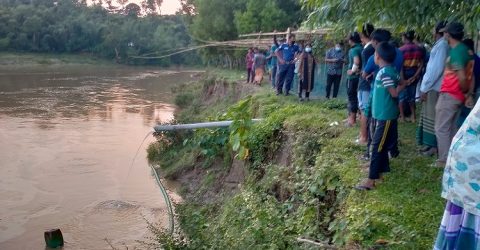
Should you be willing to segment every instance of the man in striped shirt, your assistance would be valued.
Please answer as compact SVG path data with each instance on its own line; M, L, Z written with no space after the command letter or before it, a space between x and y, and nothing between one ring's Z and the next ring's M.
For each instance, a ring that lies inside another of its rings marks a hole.
M424 62L424 53L422 49L417 45L413 41L415 37L415 31L408 31L403 34L402 38L404 43L400 50L403 54L404 63L403 64L403 68L400 73L403 80L405 80L407 85L405 89L401 92L399 97L400 101L399 105L400 115L400 120L403 121L405 120L404 106L403 105L406 101L409 105L411 113L412 122L416 121L415 107L415 103L416 87L418 82L421 77L422 70Z

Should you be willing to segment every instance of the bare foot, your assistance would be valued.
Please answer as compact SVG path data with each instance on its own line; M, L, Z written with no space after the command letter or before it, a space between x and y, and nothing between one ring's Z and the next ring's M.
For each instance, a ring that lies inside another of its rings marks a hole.
M355 187L355 189L362 191L367 191L371 190L375 188L375 180L369 179L365 179L365 180L360 183L360 184Z

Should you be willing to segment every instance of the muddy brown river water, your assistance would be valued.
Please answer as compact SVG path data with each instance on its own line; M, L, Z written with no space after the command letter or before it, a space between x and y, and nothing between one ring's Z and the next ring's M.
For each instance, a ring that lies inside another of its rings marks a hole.
M137 241L149 236L145 220L168 227L167 209L147 162L145 148L154 138L148 137L128 174L133 157L143 139L157 122L171 120L174 110L171 89L175 84L191 80L191 72L177 73L152 68L77 65L12 68L0 68L0 249L45 249L43 233L46 229L60 228L64 236L66 249L112 249L108 243L119 249L144 249ZM175 198L175 193L169 192Z

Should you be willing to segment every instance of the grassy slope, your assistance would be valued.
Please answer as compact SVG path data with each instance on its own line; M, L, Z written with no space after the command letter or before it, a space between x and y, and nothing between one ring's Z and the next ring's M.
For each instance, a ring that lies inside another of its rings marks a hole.
M415 124L400 124L399 129L401 157L392 161L392 171L386 178L386 182L373 191L364 193L352 189L366 174L357 158L365 149L352 143L358 132L357 128L345 128L341 126L328 126L335 121L340 122L344 117L343 103L335 101L315 101L300 104L295 97L276 97L266 85L253 96L252 108L257 117L262 117L266 119L252 129L249 141L251 152L248 162L248 175L238 194L209 205L186 202L178 207L179 219L182 229L190 240L189 248L211 247L216 248L304 248L308 246L297 243L296 238L300 236L332 243L345 248L371 248L385 241L387 249L431 249L440 220L444 202L440 197L440 181L442 170L430 167L433 159L419 156L415 149ZM194 100L186 105L179 113L180 120L193 117L197 121L226 111L230 103L226 100L203 106L198 103L199 86L187 88ZM176 142L176 146L164 149L161 154L170 156L170 164L177 161L176 168L182 169L181 159L189 159L191 166L199 151L194 144ZM277 160L282 152L292 155L287 159ZM179 153L181 147L189 149Z

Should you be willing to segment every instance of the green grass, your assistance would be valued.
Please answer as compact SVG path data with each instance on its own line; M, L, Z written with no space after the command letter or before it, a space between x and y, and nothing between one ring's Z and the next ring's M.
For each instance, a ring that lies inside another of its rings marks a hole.
M239 70L232 70L217 68L215 68L211 67L213 68L208 68L207 71L208 72L211 74L229 81L235 81L239 80L240 81L244 81L245 79L246 72Z
M371 192L360 192L352 188L368 175L361 167L362 163L358 158L364 151L364 147L356 145L354 141L358 133L358 128L345 128L341 122L345 117L345 100L315 101L299 103L295 97L276 96L266 84L252 96L251 109L254 117L265 118L250 130L247 144L251 152L246 162L247 177L238 193L219 200L212 204L199 204L187 201L177 207L180 225L189 241L187 246L170 242L167 246L194 249L202 248L255 249L307 249L311 247L297 241L298 236L350 249L365 249L381 247L388 249L431 249L441 219L444 203L440 196L442 170L431 167L434 159L420 156L415 145L415 124L399 124L400 157L391 161L391 172L386 176L385 181ZM183 107L176 115L180 121L192 119L203 120L221 117L235 101L220 99L213 103L205 104L201 94L207 84L213 84L208 82L190 86L181 95L194 96L193 100L183 103ZM178 170L188 167L183 159L193 159L191 153L200 151L192 142L202 137L201 141L213 147L223 134L202 132L195 134L190 134L157 151L168 158L171 165ZM204 188L210 186L215 179L213 174L206 174L202 183ZM219 150L212 158L221 158L226 155ZM289 154L288 158L280 155ZM334 121L341 125L335 126ZM387 244L379 246L380 242Z

